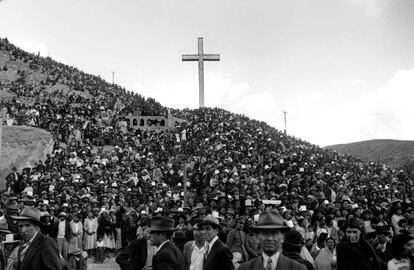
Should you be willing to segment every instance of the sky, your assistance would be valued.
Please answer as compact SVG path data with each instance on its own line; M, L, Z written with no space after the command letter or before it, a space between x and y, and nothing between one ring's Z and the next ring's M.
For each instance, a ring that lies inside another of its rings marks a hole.
M220 54L220 62L205 62L205 106L218 107L262 121L280 130L284 130L284 110L286 113L287 133L321 146L375 139L414 140L414 105L414 0L184 0L71 0L0 0L0 36L28 51L50 57L112 82L113 71L115 83L148 97L154 98L165 106L173 108L198 108L198 67L196 62L182 62L181 54L197 54L197 37L204 37L204 53Z

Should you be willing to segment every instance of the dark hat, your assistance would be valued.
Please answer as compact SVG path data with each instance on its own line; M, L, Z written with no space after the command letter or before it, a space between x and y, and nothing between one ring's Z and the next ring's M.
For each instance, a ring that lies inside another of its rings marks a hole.
M185 233L182 231L175 231L172 238L175 240L186 240Z
M156 231L165 232L170 231L174 231L177 229L175 228L174 227L174 220L170 218L163 216L156 216L151 219L151 227L150 225L151 232L153 231L158 232Z
M215 228L218 228L220 231L222 227L221 226L218 219L210 215L209 215L205 217L202 222L200 222L198 226L201 227L205 225L210 225Z
M78 255L82 254L82 250L79 248L77 247L70 253L74 255Z
M303 237L302 237L301 233L295 230L291 230L285 233L285 235L283 245L287 245L295 247L301 247L304 241Z
M28 220L40 225L41 223L40 224L41 211L38 209L33 207L27 206L23 208L23 209L19 215L20 216L13 216L10 218L17 220Z
M284 225L283 221L284 221L280 214L276 212L263 212L259 217L258 221L256 225L251 226L251 230L256 232L264 230L280 230L285 231L290 230L288 226Z

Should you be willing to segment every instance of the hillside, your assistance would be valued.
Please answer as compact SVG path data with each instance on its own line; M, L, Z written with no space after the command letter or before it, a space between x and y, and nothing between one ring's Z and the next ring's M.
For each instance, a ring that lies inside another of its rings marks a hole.
M36 128L21 126L5 126L3 129L3 136L2 153L0 157L0 179L4 179L10 172L10 168L16 167L19 171L26 167L31 167L40 160L44 161L47 154L52 152L53 142L52 136L49 132ZM4 182L0 181L0 189L4 188Z
M180 192L183 160L189 163L188 182L191 190L206 203L211 196L233 195L237 190L254 190L253 186L261 188L255 191L255 197L280 198L287 206L291 202L287 190L281 189L288 184L293 189L298 188L319 197L317 189L310 189L322 183L327 187L324 191L329 192L329 188L341 189L345 185L361 185L373 177L382 182L397 176L403 183L409 183L409 178L398 172L364 163L353 157L322 148L286 134L262 122L218 108L204 108L193 110L169 110L153 99L143 97L119 86L107 83L98 76L88 74L76 68L59 63L49 58L43 58L23 51L4 39L0 39L0 89L3 97L0 102L16 126L32 126L50 132L59 148L47 162L50 167L61 168L65 175L72 175L72 179L80 175L95 186L99 184L111 185L120 180L124 184L135 183L127 180L135 174L151 171L163 187ZM190 124L177 125L174 129L162 131L158 130L148 131L126 127L125 116L138 109L143 115L164 115L169 111L176 117L187 120ZM32 150L29 142L40 144L39 140L20 133L6 136L17 137L16 150L11 150L8 157L19 153L18 149L23 144L28 151L17 161L7 160L9 169L14 166L27 166L26 153L38 152L37 156L40 160L43 150ZM106 166L106 172L114 176L106 176L104 181L97 176L90 178L91 163ZM143 195L147 197L156 181L150 182L148 177L140 176L146 185ZM97 147L111 149L111 158L100 150L96 156L91 150ZM32 171L42 171L41 166L35 166ZM15 193L21 192L20 187L15 185ZM27 136L28 140L21 140L20 136Z
M388 140L373 140L357 142L346 144L341 144L324 147L327 149L332 149L340 153L354 156L362 160L369 162L374 162L381 163L396 167L397 166L402 166L408 160L414 160L414 141Z

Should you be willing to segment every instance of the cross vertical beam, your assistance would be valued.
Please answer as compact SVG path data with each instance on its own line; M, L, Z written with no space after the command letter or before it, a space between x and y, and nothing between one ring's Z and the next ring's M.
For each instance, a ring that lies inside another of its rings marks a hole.
M220 55L218 54L204 54L203 47L203 38L199 36L198 41L198 54L189 54L191 55L186 54L182 55L182 61L198 61L199 84L199 106L200 108L204 107L204 61L219 61L220 59Z

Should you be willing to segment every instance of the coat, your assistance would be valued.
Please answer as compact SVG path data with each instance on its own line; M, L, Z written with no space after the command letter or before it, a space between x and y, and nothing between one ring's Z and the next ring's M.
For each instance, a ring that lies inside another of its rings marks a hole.
M157 252L153 259L153 263L152 268L154 270L186 270L187 266L184 256L180 250L169 241L163 245L161 249Z
M233 270L234 266L232 260L233 256L229 249L224 243L219 240L218 238L212 247L208 255L203 264L203 270L218 270L216 269L225 270Z
M242 261L247 261L249 260L249 256L247 251L245 247L246 241L246 235L243 231L235 229L231 231L230 231L227 237L226 245L229 247L231 252L237 252L241 254L242 256Z
M194 247L193 245L194 241L190 241L186 243L185 243L184 247L183 254L186 260L187 264L187 268L188 270L191 264L191 260L192 252Z
M58 250L57 242L53 239L49 237L45 236L39 231L36 236L31 243L28 248L23 259L19 264L17 261L17 270L36 270L40 269L45 270L62 270L62 262L59 255ZM21 248L19 246L17 249Z
M306 268L304 265L297 262L284 256L285 255L280 254L278 261L277 260L276 270L306 270ZM239 270L249 270L264 269L263 260L263 256L258 256L258 257L240 265Z
M337 270L381 270L386 269L386 264L380 260L376 254L371 246L365 240L361 240L358 244L351 243L345 239L345 241L340 242L337 246L336 253L337 251Z
M148 243L146 238L142 238L131 241L127 248L124 250L117 256L116 261L119 265L122 270L141 270L145 266L147 258L148 252L147 247Z

